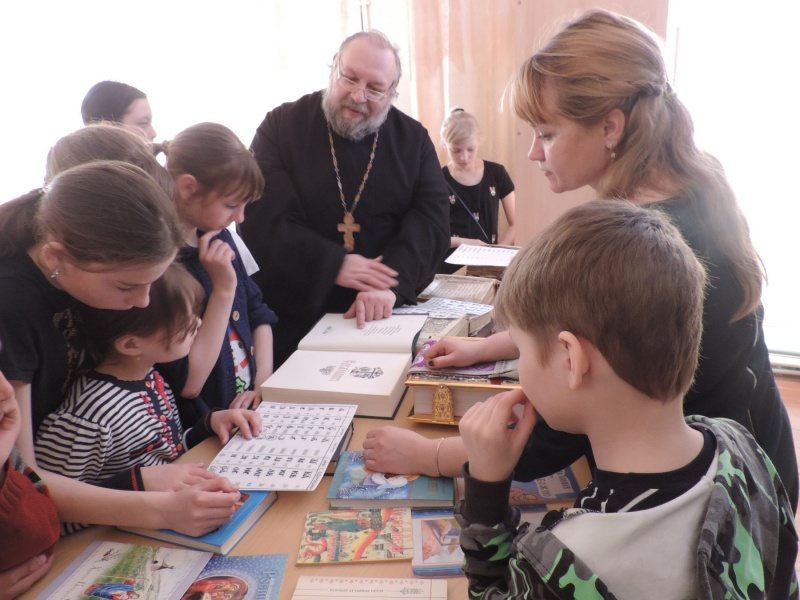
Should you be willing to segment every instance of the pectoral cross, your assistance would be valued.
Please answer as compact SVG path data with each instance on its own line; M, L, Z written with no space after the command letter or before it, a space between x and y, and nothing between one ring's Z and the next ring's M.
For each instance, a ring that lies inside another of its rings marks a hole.
M345 212L344 214L343 223L338 224L337 230L344 233L343 238L343 247L349 252L353 251L354 247L354 239L353 232L360 232L361 228L360 224L355 223L354 218L351 212Z

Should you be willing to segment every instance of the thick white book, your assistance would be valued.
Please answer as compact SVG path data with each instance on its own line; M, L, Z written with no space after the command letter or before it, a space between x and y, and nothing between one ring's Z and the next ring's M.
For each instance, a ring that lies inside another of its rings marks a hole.
M393 418L404 392L406 375L411 362L414 343L426 320L425 315L393 315L389 318L367 323L363 329L357 328L355 319L344 319L341 314L328 314L323 317L301 341L297 350L261 385L264 401L319 404L341 403L358 405L355 416Z

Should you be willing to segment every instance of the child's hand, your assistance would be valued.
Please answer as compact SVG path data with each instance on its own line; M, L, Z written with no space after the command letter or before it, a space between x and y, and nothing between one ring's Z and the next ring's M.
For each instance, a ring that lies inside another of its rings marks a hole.
M472 406L462 418L459 424L459 429L468 457L470 475L479 480L489 482L502 481L511 475L536 422L536 413L521 389L502 393ZM518 403L524 405L523 415L519 420L513 410ZM517 427L510 429L509 424L515 422Z
M13 388L2 373L0 371L0 469L8 458L19 434L21 427L21 412Z
M241 393L235 397L229 406L231 408L254 409L258 407L262 400L260 387L257 389Z
M141 468L141 474L146 491L178 491L184 488L212 479L218 478L219 475L205 469L203 463L172 463Z
M227 243L220 239L212 240L213 237L219 234L221 230L214 230L206 233L198 239L199 260L211 279L214 290L222 289L234 291L237 281L233 263L235 256L235 252Z
M0 600L10 600L19 596L26 591L31 588L34 583L43 577L48 570L52 567L55 555L46 556L43 554L34 557L11 569L4 571L0 571Z
M465 367L470 366L480 361L479 352L484 341L476 341L459 339L451 337L444 337L425 351L424 356L425 364L430 367L434 368L455 367Z
M211 428L216 433L223 444L227 443L234 427L238 427L240 432L248 440L257 435L261 432L261 419L260 414L255 411L236 408L214 412L211 417Z
M241 496L236 487L225 477L217 477L192 486L183 488L178 492L170 492L152 497L161 498L156 509L161 522L157 528L170 528L190 536L199 536L214 530L230 520L236 509L236 504Z

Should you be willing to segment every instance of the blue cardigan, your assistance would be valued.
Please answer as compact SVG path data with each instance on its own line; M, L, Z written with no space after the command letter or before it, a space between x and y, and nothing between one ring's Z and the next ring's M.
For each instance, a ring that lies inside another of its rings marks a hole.
M247 274L241 257L230 233L226 228L212 239L220 239L228 244L235 252L234 268L238 277L229 323L249 351L250 357L254 357L253 330L262 325L276 323L278 319L274 312L264 304L260 290ZM190 428L205 414L215 408L227 408L236 396L235 372L229 337L226 333L217 361L197 400L183 399L178 402L184 427ZM206 304L212 290L211 278L200 263L198 248L185 246L179 252L178 259L202 285L206 294ZM170 363L157 365L157 369L172 388L176 395L185 385L188 375L188 357ZM252 382L256 375L255 361L251 360L249 364Z

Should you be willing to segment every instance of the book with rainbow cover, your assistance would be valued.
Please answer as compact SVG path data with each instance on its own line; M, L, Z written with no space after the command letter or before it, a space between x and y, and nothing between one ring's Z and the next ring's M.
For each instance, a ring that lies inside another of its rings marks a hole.
M309 564L380 561L389 560L410 560L413 554L412 531L410 508L384 508L382 509L340 510L309 512L306 518L296 564Z

